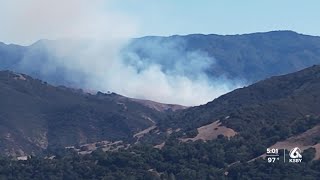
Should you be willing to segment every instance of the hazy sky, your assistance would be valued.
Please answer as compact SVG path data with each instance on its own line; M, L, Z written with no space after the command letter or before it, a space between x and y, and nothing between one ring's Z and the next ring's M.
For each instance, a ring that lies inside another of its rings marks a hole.
M139 22L139 35L161 35L184 34L194 33L237 34L248 33L260 31L281 30L294 30L305 34L320 35L320 23L318 22L320 18L320 0L228 0L118 0L113 3L114 8L124 12Z
M0 0L0 20L1 24L0 33L0 41L10 43L29 44L40 39L75 38L83 38L100 39L114 37L136 37L148 35L166 35L199 33L210 34L238 34L276 30L291 30L306 34L315 35L320 35L320 23L317 22L320 18L320 0L263 0L66 0Z

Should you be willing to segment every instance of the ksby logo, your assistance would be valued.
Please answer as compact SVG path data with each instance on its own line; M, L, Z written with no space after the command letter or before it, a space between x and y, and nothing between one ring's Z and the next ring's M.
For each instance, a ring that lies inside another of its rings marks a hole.
M297 147L296 147L292 149L291 150L289 154L290 157L289 162L292 163L300 163L302 160L301 150Z

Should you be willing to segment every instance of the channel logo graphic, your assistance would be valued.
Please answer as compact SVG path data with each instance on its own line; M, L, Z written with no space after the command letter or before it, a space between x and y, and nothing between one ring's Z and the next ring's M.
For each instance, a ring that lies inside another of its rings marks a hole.
M276 148L267 148L266 156L265 156L268 163L272 163L279 162L282 158L284 163L288 162L291 163L301 163L302 161L302 152L300 148L298 147L294 147L296 148L291 149L287 157L287 153L286 148L282 149L281 150Z
M292 149L291 150L289 153L289 158L290 156L289 161L291 163L301 163L302 161L302 151L297 147L296 147Z

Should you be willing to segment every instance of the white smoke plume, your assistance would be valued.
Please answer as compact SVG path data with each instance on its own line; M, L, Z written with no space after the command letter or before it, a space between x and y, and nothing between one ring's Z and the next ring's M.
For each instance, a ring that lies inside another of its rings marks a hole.
M136 26L132 19L125 15L117 12L108 7L112 4L112 0L21 0L0 0L0 17L1 27L0 36L2 41L27 45L41 39L59 39L63 38L82 39L90 39L99 40L103 39L126 38L132 37L136 31Z
M184 42L179 40L166 43L156 41L141 45L150 56L144 57L134 51L126 49L130 39L137 34L137 24L125 14L108 9L108 5L113 2L95 0L91 1L81 0L28 0L20 1L14 0L10 1L0 0L1 4L0 11L0 21L2 25L0 32L0 41L27 44L38 39L64 39L57 41L48 41L42 44L33 45L33 47L44 46L50 57L45 62L33 55L38 54L39 48L32 48L18 65L20 69L33 68L32 71L37 71L46 76L56 74L59 68L64 70L63 78L67 81L82 88L98 90L105 92L110 91L130 97L145 99L166 103L188 105L197 105L205 103L239 86L240 85L223 77L209 78L205 72L210 66L214 66L215 59L202 51L184 51Z

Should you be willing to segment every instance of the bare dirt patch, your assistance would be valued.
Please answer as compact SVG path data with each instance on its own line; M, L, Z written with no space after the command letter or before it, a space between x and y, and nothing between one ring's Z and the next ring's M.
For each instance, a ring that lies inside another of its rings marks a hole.
M161 149L165 146L165 142L162 143L158 145L155 145L154 148Z
M157 127L158 126L154 125L137 133L132 136L134 137L141 138L142 137L146 134L149 133L149 132Z
M320 160L320 143L317 144L313 146L316 150L316 152L314 160Z
M287 149L289 150L295 147L298 147L302 150L304 150L314 146L314 141L312 140L320 136L320 125L314 127L313 128L306 131L296 136L291 137L284 141L278 142L269 148L278 148Z
M113 142L109 141L100 141L98 142L89 143L81 145L80 146L80 147L75 148L77 147L72 146L64 147L67 149L72 149L79 153L80 154L84 155L85 154L89 154L98 149L99 148L100 148L104 151L116 151L119 149L129 147L129 144L124 144L123 141L117 141Z
M169 110L174 111L175 111L188 108L188 107L180 105L172 104L165 104L152 101L148 100L136 99L132 98L130 99L141 104L148 107L158 111L161 112Z
M185 138L179 139L183 142L200 140L204 140L204 141L216 139L220 134L229 138L235 136L237 133L232 129L228 128L224 126L221 126L221 122L218 120L210 124L197 128L198 133L196 137L192 138Z
M320 143L316 144L315 145L314 139L320 137L320 125L318 125L298 135L294 136L291 137L283 141L278 142L273 145L270 147L268 148L285 149L290 151L293 148L298 147L303 151L312 147L316 149L316 154L315 159L320 159ZM250 161L252 161L258 158L265 158L266 156L266 154L264 154L252 160Z
M150 121L150 123L151 121L153 125L141 131L140 131L132 136L135 138L138 138L137 141L138 142L140 138L144 136L146 134L147 134L152 130L156 128L157 128L155 121L154 121L149 117L143 115L142 117L145 119Z
M18 76L13 78L16 80L21 80L25 81L27 79L21 74L15 74Z

